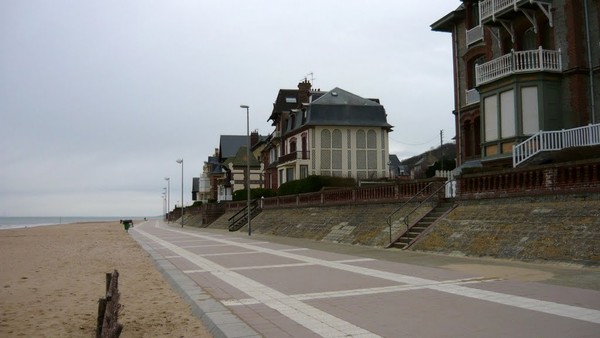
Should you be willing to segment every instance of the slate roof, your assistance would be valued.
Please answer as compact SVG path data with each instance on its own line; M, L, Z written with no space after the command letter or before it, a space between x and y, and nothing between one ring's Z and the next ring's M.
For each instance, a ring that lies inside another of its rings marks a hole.
M296 129L302 125L352 126L379 127L391 129L391 125L387 123L387 116L384 107L376 101L378 99L366 99L337 87L332 90L321 95L309 104L307 109L305 122L303 123L302 115L295 118L295 125L291 129ZM302 114L301 111L296 114Z
M279 114L284 111L289 111L299 106L299 99L298 95L299 91L298 89L280 89L278 95L274 104L273 110L270 116L267 121L272 120L275 122ZM286 99L293 98L295 102L290 102Z
M238 151L240 147L247 145L247 135L221 135L219 145L219 156L222 161L226 159L235 156Z

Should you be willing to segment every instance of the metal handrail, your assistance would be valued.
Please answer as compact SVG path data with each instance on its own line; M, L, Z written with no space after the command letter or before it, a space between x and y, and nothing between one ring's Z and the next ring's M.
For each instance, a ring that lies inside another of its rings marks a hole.
M429 182L425 187L420 190L413 196L408 200L406 201L399 207L396 210L389 214L386 220L388 224L389 228L390 243L391 245L392 232L391 228L392 224L391 217L399 211L406 205L411 202L431 185L435 182Z
M445 187L454 180L447 180L430 194L430 195L423 200L419 202L418 206L408 213L403 219L408 231L409 224L408 223L408 217L418 209L420 208L423 203L427 201L432 197L436 195L440 190L445 188ZM389 226L390 246L392 243L392 239L391 220L391 216L401 209L405 205L409 202L430 185L435 182L431 182L412 198L395 211L389 216L387 221Z
M444 182L444 184L439 187L431 194L425 199L419 202L419 205L406 215L403 220L405 224L407 227L409 226L408 221L408 217L418 209L422 204L426 202L432 197L438 193L442 188L445 188L448 183L452 182L452 180L448 180Z
M245 217L248 206L245 206L228 219L229 223L229 228L230 228L241 219ZM255 199L251 202L251 213L253 213L259 206L259 198ZM240 216L238 215L243 214Z

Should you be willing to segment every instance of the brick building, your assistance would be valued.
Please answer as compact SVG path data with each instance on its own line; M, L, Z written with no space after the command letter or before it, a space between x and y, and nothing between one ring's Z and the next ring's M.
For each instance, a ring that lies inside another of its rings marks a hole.
M512 147L541 130L548 131L565 129L599 123L600 111L597 103L600 99L600 28L600 5L598 1L575 0L463 0L458 8L431 25L433 31L452 33L455 94L454 112L456 124L458 164L481 161L483 165L508 165L512 156Z

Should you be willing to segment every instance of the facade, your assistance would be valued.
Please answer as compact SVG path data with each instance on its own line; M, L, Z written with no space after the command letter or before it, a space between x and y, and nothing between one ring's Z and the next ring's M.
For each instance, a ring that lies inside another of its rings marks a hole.
M246 188L247 158L247 152L248 136L244 135L222 135L220 138L219 148L217 150L217 158L218 166L214 166L213 171L214 180L211 180L211 189L217 201L227 201L232 200L233 192ZM259 158L255 155L261 153L266 137L259 135L256 131L251 133L250 138L250 144L251 146L249 164L250 162L250 173L249 180L251 189L263 187L263 181L262 176L263 170Z
M265 166L265 187L275 189L283 183L316 175L343 177L351 177L358 180L389 178L389 155L388 134L393 127L387 123L385 109L377 99L366 99L339 88L326 92L310 90L310 82L300 82L298 90L281 90L274 105L274 110L269 119L273 121L274 131L268 140L262 156Z
M464 0L458 8L431 25L433 30L452 33L455 94L455 105L454 110L457 133L457 165L479 161L486 165L506 165L512 156L512 147L540 131L560 130L598 123L600 111L596 103L600 98L600 54L599 50L600 32L599 26L600 14L598 1L576 0Z

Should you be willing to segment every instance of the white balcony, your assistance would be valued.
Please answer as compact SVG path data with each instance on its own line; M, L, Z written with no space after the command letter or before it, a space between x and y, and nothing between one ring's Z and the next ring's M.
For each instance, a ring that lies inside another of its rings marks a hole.
M561 51L545 50L541 48L534 50L512 52L501 57L475 67L476 77L476 84L477 86L497 80L513 74L540 72L551 72L558 73L562 72L562 66Z
M484 0L479 3L480 22L485 23L489 21L493 21L495 22L506 15L510 15L513 13L530 9L537 8L541 9L548 18L552 27L552 19L551 8L552 0Z
M477 103L481 102L480 101L480 96L478 91L476 90L478 89L469 89L471 90L466 90L465 105L465 106Z
M480 41L483 41L483 26L480 25L466 31L466 40L467 46L469 46Z

